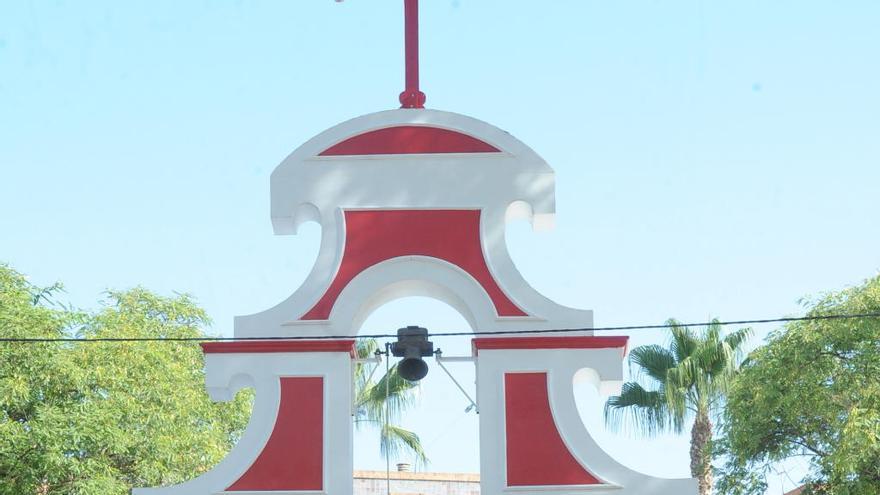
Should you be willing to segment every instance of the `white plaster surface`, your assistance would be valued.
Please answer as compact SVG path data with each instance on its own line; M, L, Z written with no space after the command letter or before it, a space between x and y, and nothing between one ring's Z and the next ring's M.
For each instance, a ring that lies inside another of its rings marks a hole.
M620 464L604 452L595 441L581 420L576 407L573 389L574 378L591 383L598 388L604 383L619 383L622 378L621 349L580 349L480 350L477 359L477 402L480 409L481 489L483 494L497 494L511 492L526 495L550 494L559 495L581 492L602 493L614 493L622 495L694 495L698 492L695 479L660 479L636 472ZM602 481L604 485L513 487L507 487L504 382L504 374L511 372L546 372L548 379L548 393L552 415L562 439L576 460L591 473Z
M218 401L230 401L239 390L249 386L255 389L253 413L241 438L226 458L210 471L185 483L167 487L133 489L133 495L215 495L231 485L252 465L268 440L276 421L280 400L280 377L319 376L324 377L324 484L324 493L331 495L352 495L351 479L353 468L351 405L351 386L352 361L349 352L284 352L280 353L226 353L206 354L206 387L212 399ZM239 495L249 495L249 492L230 492ZM276 495L287 493L275 491Z
M323 230L317 262L303 285L288 298L264 312L235 318L235 337L286 336L355 336L364 320L378 307L399 297L426 296L442 300L460 312L476 333L573 328L582 330L564 336L592 335L592 312L559 306L532 289L515 268L505 245L505 223L513 219L528 218L538 230L551 226L555 210L554 171L533 151L506 132L478 120L456 114L424 109L379 112L353 119L325 131L302 145L277 167L271 178L272 223L276 234L294 234L302 223L315 220ZM621 349L568 349L564 350L481 350L477 359L477 400L480 413L481 493L495 495L507 492L559 495L586 491L641 495L695 495L696 481L652 478L624 467L602 452L578 416L573 394L573 379L584 380L605 390L619 387L623 376ZM252 385L256 390L255 412L239 444L214 470L183 484L165 488L135 489L134 495L213 495L221 492L247 470L265 444L274 425L279 403L279 378L286 376L325 376L324 449L324 493L331 495L352 495L351 359L347 353L303 353L249 354L208 354L206 387L214 400L230 400L239 389ZM498 317L487 293L467 272L445 261L423 256L404 256L379 263L358 274L339 295L327 321L303 321L299 319L320 299L332 282L341 261L345 239L344 210L349 209L477 209L481 211L481 247L489 269L502 291L529 317ZM547 371L551 411L562 438L579 463L605 483L597 486L506 487L503 374L520 371ZM318 157L320 152L350 137L374 130L401 125L424 125L459 131L494 145L501 153ZM278 494L307 492L261 492Z
M235 318L235 336L274 336L297 335L354 336L370 311L390 299L410 295L431 295L458 308L469 320L475 333L524 329L592 328L592 312L559 306L533 290L516 269L506 249L504 232L506 221L528 218L537 230L552 227L555 210L555 179L553 170L535 152L508 133L479 120L453 113L421 109L398 109L358 117L327 130L302 145L277 167L271 176L272 220L276 234L294 234L301 223L316 220L322 227L321 245L315 266L303 285L279 305L259 313ZM454 274L446 262L437 259L407 257L380 269L367 270L356 277L340 298L327 321L304 321L298 320L324 295L341 263L345 234L344 209L481 209L481 240L486 262L502 291L530 317L497 317L492 307L484 308L485 296L462 297L483 289L464 273ZM459 131L494 145L501 153L342 156L322 157L317 154L337 143L365 132L400 125L423 125Z

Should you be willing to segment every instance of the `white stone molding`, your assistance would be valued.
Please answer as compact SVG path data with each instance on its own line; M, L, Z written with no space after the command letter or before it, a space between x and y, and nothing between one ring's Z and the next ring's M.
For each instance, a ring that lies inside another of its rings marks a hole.
M301 223L313 220L321 224L321 246L315 266L302 286L287 299L267 311L235 318L235 335L245 337L299 335L356 335L359 323L347 319L358 313L352 308L335 309L329 320L301 320L302 316L325 294L339 268L345 244L344 211L366 209L472 209L481 211L480 232L483 252L489 270L504 293L529 316L496 318L486 326L474 326L474 332L524 328L588 328L592 326L592 311L572 309L555 304L531 288L517 270L507 251L504 233L507 220L528 218L537 230L552 227L555 211L555 182L553 170L533 151L508 133L481 121L456 114L432 110L401 109L376 113L356 118L329 129L302 145L278 166L271 176L272 216L275 234L294 234ZM322 151L348 138L379 129L415 125L453 130L484 141L500 149L501 153L470 153L334 156L318 156Z
M351 395L352 359L348 352L262 352L258 353L206 353L206 388L214 401L230 401L242 388L253 387L255 391L253 413L241 438L226 458L209 471L196 478L177 485L162 487L133 489L133 495L214 495L224 493L247 495L252 492L241 491L224 492L247 471L262 451L276 424L280 401L280 379L286 377L323 377L324 395L323 418L324 440L323 463L323 490L315 492L330 495L352 495L353 452L352 446ZM308 492L271 491L262 493L303 495Z
M622 465L605 453L595 441L581 420L576 407L573 389L575 375L599 388L605 383L615 387L622 380L621 349L609 348L605 349L523 349L479 350L477 357L478 406L480 411L481 494L496 495L509 492L526 495L560 495L583 492L628 495L673 495L696 494L696 481L692 479L667 479L655 478L632 470ZM547 374L550 408L558 431L569 451L584 468L604 483L596 485L560 486L548 485L544 486L508 487L507 482L507 457L506 452L504 374L523 372L539 372Z

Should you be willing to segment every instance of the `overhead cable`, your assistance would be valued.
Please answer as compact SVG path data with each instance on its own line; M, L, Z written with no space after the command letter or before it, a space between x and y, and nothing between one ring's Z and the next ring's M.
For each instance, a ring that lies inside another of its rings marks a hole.
M797 322L804 321L868 319L880 318L880 313L857 313L855 314L837 314L761 319L750 319L685 323L668 323L652 325L633 325L584 328L539 329L484 331L477 332L469 331L428 333L428 337L481 337L497 335L507 336L576 333L603 331L639 331L660 329L702 327L712 325L726 326ZM212 337L208 336L196 337L91 337L87 338L67 337L48 338L40 337L16 337L0 338L0 343L42 343L61 342L84 343L113 342L212 342L235 341L284 341L317 340L372 339L398 338L396 334L366 334L353 336L349 335L333 335L260 336L250 337Z

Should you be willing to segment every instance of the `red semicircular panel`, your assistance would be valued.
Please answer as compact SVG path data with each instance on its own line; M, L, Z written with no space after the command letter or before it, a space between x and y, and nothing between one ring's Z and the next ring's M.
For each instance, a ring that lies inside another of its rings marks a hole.
M398 126L371 131L352 137L332 146L318 155L322 156L380 155L385 154L432 154L455 153L498 153L499 149L481 140L456 131L434 127L418 126Z

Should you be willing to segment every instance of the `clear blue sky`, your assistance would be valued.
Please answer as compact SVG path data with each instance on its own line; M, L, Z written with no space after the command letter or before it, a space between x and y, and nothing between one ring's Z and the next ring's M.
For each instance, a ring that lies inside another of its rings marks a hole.
M507 238L516 264L539 291L563 304L594 309L597 325L663 322L668 316L683 319L770 317L798 313L798 298L856 283L880 269L880 3L873 1L555 1L422 0L422 79L429 107L465 113L506 129L543 155L558 173L557 230L535 236L523 223L513 224ZM93 308L104 289L142 285L162 293L192 292L215 319L215 332L230 334L233 315L254 313L275 304L300 285L316 256L319 230L312 224L296 237L273 237L268 212L268 177L274 166L307 138L347 118L394 107L402 84L402 9L400 0L223 1L80 1L4 2L0 7L0 258L44 284L62 280L74 305ZM406 420L428 444L433 470L476 471L476 417L462 413L466 404L436 367L423 385L421 408ZM687 474L687 438L666 437L648 442L607 435L608 448L624 463L657 474L680 476ZM441 303L406 299L380 309L365 325L368 332L417 322L435 330L461 329L465 321ZM356 437L357 467L380 468L375 436L368 431ZM586 421L596 427L600 401L583 396ZM448 354L467 351L467 340L440 342ZM660 331L635 335L634 345L663 341ZM462 382L473 381L468 365L454 366Z

